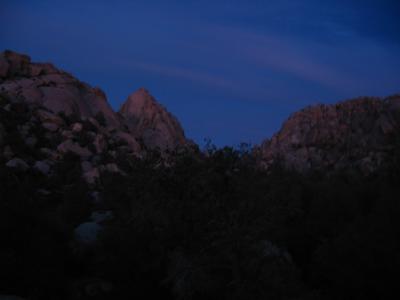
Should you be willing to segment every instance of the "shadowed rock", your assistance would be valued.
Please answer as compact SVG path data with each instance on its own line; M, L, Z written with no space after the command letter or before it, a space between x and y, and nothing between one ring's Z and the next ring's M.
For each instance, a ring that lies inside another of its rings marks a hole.
M6 165L7 167L16 169L21 171L25 171L29 169L29 165L23 160L19 158L14 158L7 162Z
M294 169L298 171L306 171L312 169L338 169L352 167L356 167L367 173L375 170L389 153L393 145L393 139L400 127L400 96L394 96L385 99L373 98L361 98L330 105L318 105L306 108L293 114L283 125L280 131L273 136L270 140L266 140L261 146L261 154L264 164L269 165L277 161L282 162L285 167Z

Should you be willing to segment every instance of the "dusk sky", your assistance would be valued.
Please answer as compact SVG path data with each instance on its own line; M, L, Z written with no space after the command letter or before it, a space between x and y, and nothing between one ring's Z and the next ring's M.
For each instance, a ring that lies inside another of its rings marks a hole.
M283 121L293 112L305 106L318 103L330 103L362 95L384 96L400 92L400 1L351 1L316 0L302 1L225 1L221 0L205 1L100 1L44 1L0 0L0 50L9 49L30 55L33 61L48 61L69 72L81 80L104 90L113 108L117 110L128 95L140 87L145 87L171 112L180 120L188 137L203 145L203 138L210 138L218 145L236 145L241 142L259 143L279 129Z

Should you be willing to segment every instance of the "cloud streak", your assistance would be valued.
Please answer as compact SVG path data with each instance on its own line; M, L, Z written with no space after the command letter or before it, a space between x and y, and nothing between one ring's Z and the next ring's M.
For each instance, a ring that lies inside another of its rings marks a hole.
M223 77L215 75L210 73L198 71L192 69L186 68L163 65L145 62L129 62L130 67L147 72L158 74L163 76L177 78L183 80L187 80L195 82L212 87L227 90L231 90L238 86L234 82L230 81Z
M240 28L217 26L211 26L208 30L219 37L220 43L225 45L224 49L228 44L240 54L242 64L254 65L260 68L266 68L291 75L306 81L310 81L323 86L340 90L348 90L353 86L358 84L357 79L349 77L345 72L337 70L334 66L320 62L317 57L313 57L312 51L307 51L307 47L299 47L296 39L290 39L269 34L262 34L246 30ZM313 44L308 47L313 47Z
M214 71L206 72L197 70L193 68L172 66L168 65L144 62L135 62L131 61L128 63L124 63L121 67L137 70L148 73L158 75L175 80L177 79L183 82L191 82L197 85L213 90L218 90L235 98L246 101L264 101L274 93L265 88L253 86L249 86L248 82L244 82L236 78L227 78L227 76L220 75L216 75Z

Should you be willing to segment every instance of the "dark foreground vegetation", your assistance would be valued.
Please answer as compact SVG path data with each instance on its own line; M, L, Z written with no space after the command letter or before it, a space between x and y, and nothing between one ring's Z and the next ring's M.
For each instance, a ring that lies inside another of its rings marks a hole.
M400 155L387 167L368 177L352 172L343 172L326 176L319 174L300 175L277 167L267 172L258 168L248 152L225 148L220 150L209 149L207 155L192 152L176 154L170 167L163 166L158 155L150 155L144 160L123 157L126 175L104 174L99 183L101 202L91 200L87 186L80 180L80 162L72 155L57 164L55 175L49 178L32 171L16 172L0 164L0 267L0 293L18 295L27 299L277 299L392 299L400 276L400 208L399 204L400 186ZM97 242L84 246L74 241L73 229L86 220L93 208L113 211L115 217L104 225Z
M120 154L113 158L125 174L103 173L95 186L88 186L82 179L81 162L78 156L67 155L56 162L50 177L32 169L21 170L5 167L6 159L0 156L0 294L15 295L28 299L219 299L395 299L400 271L400 147L393 153L392 158L373 174L365 176L353 170L337 172L299 174L274 166L267 171L259 167L252 154L244 147L240 149L208 147L205 152L185 151L171 154L166 162L158 153L150 153L142 160ZM41 153L24 145L16 130L17 124L25 122L23 111L0 115L8 144L27 162L40 159ZM76 227L87 221L93 211L112 211L114 218L102 221L102 229L94 243L81 243L75 236ZM38 143L51 147L52 140L42 138L44 134L37 128Z

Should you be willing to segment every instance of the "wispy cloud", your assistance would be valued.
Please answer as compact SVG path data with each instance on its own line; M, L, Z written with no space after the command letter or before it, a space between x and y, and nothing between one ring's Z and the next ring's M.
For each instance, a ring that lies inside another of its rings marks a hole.
M320 58L315 57L310 49L316 45L307 45L303 42L301 47L295 38L280 37L266 33L262 34L240 28L221 26L213 26L209 30L220 37L220 42L226 44L230 44L234 46L237 52L241 53L242 63L256 65L260 68L267 68L294 76L300 79L313 82L330 88L346 90L352 86L358 84L357 80L348 76L343 70L339 70L334 66L321 62Z
M346 71L345 65L325 61L321 51L329 51L328 56L335 50L320 47L329 47L308 41L300 43L296 38L284 36L277 36L267 32L261 33L240 27L224 26L207 23L200 23L202 38L213 43L202 43L202 39L198 40L188 39L183 42L177 41L182 50L193 54L189 57L174 58L174 65L168 64L159 59L136 60L126 56L120 63L122 67L191 82L210 89L225 91L242 99L253 100L270 100L276 98L283 99L284 92L276 89L274 75L292 77L294 83L297 79L306 83L310 86L314 85L339 93L345 93L361 85L361 79ZM238 72L238 70L250 70L269 73L273 77L259 76L254 73L248 73ZM291 89L290 82L282 88ZM198 60L198 64L194 66L191 60Z
M230 74L230 76L218 75L218 72L214 70L207 72L201 71L194 68L184 67L178 67L169 65L144 62L137 62L131 61L128 63L124 63L122 67L163 76L167 78L177 79L183 82L187 82L189 81L199 86L201 86L214 91L218 90L227 95L232 95L237 99L249 101L264 101L272 96L275 97L278 95L264 87L260 87L255 85L249 85L248 82L244 82L238 78L234 78L234 74Z
M143 71L158 74L163 76L176 78L196 82L205 85L217 88L229 90L230 89L234 89L237 85L233 82L223 77L209 73L205 72L197 71L193 69L157 64L145 62L130 62L129 66Z

